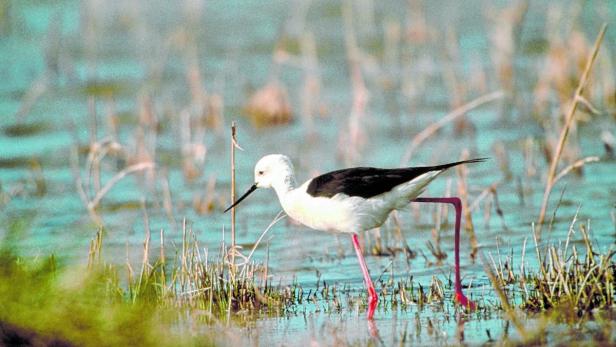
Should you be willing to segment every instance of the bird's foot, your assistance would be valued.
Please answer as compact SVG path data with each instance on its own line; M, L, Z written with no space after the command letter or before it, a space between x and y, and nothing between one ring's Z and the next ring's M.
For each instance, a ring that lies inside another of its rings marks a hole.
M469 310L473 311L477 308L477 304L472 301L465 296L461 291L455 293L455 302L464 307L469 309Z

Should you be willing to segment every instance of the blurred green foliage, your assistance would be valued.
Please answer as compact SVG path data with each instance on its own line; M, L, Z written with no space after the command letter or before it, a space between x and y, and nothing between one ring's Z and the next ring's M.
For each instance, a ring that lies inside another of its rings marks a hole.
M53 255L43 259L27 259L18 255L11 247L13 239L22 232L26 222L12 222L0 246L0 345L60 345L133 346L151 345L164 346L193 345L214 345L207 336L196 336L192 334L182 334L182 329L174 326L180 310L171 310L144 300L130 300L120 285L119 277L115 267L101 266L88 269L85 265L68 267L62 266Z

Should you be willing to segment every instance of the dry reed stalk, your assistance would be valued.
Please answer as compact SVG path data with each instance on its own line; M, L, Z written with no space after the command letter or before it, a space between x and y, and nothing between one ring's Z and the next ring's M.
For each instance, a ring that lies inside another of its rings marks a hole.
M161 185L163 196L163 207L170 222L171 229L176 232L176 224L177 224L174 212L172 199L168 173L167 168L161 170L160 174L161 178Z
M596 156L590 156L585 158L578 160L572 164L566 167L555 177L553 181L553 185L555 185L559 180L565 176L570 172L575 169L581 168L583 166L588 163L595 162L599 162L600 158Z
M449 91L450 109L455 109L461 106L466 98L467 90L466 78L460 75L456 68L456 63L460 61L459 41L457 33L451 28L445 32L444 60L445 64L442 70L443 78L446 87ZM455 120L454 125L454 132L457 134L461 134L468 129L472 129L468 120L466 117L460 117Z
M435 224L440 233L442 229L443 220L445 224L449 224L448 216L449 212L449 208L448 204L435 204L436 212L438 218L437 219ZM444 193L443 196L451 196L453 180L450 176L446 180Z
M505 145L502 141L499 141L492 145L492 149L495 155L499 168L503 174L505 180L508 181L512 180L513 174L510 167L510 163L509 154Z
M88 171L86 186L90 188L87 190L91 193L92 188L95 191L99 191L101 187L100 176L100 163L109 151L109 144L112 142L105 138L100 141L96 141L95 139L91 139L86 160L86 167ZM122 147L117 143L118 149Z
M500 218L502 227L504 230L508 230L506 225L503 211L500 206L498 198L497 188L504 183L503 179L493 183L483 190L472 202L468 208L470 214L479 207L482 200L485 200L484 207L484 220L487 228L489 229L489 222L491 218L491 208L493 204L496 213ZM491 194L492 199L484 199Z
M156 156L157 129L158 124L152 98L146 93L142 93L138 98L138 125L135 131L136 145L134 157L129 159L129 162L139 162L152 161Z
M400 76L396 73L400 68L400 50L402 30L400 22L390 19L386 19L383 24L384 28L384 33L383 42L384 40L383 57L384 69L387 70L387 78L384 82L384 88L394 88L394 86L399 86L399 82Z
M371 254L376 256L384 254L383 239L381 231L381 227L368 231L366 231L366 244L365 248L368 249L368 236L372 235L372 239L374 240L372 247L369 248L368 254Z
M231 209L231 242L230 253L224 252L230 256L230 260L228 263L228 271L230 279L230 288L227 301L228 306L227 317L227 324L230 324L230 317L233 298L233 285L235 282L236 275L235 271L236 239L235 240L236 234L235 226L236 222L235 207ZM236 197L235 160L235 148L241 148L237 143L237 138L236 136L237 128L234 120L231 125L231 141L230 145L231 155L231 201L234 202Z
M79 156L78 149L74 149L71 154L71 164L72 172L75 178L78 193L87 210L90 217L97 225L102 226L103 220L95 210L104 196L120 181L127 175L135 172L153 168L155 164L149 160L139 160L139 156L133 159L135 164L126 167L116 174L103 185L101 182L101 163L108 153L116 153L125 151L123 146L116 141L114 136L106 136L100 140L97 139L98 127L96 108L96 100L92 97L88 97L88 103L90 118L90 140L85 168L87 175L85 183L80 172L79 163ZM154 116L149 103L141 99L142 109L140 113L140 129L147 128L151 129L150 133L155 133ZM153 147L156 141L155 138L149 142ZM142 135L141 137L141 142L145 141ZM140 133L146 134L145 129Z
M201 215L211 212L218 205L224 205L224 202L220 202L220 197L216 193L216 175L210 175L207 180L206 187L204 192L200 191L196 191L193 197L193 208L195 212Z
M104 184L101 188L99 179L100 175L100 163L109 151L121 149L121 146L117 143L108 139L105 139L91 143L87 159L86 168L88 172L88 180L84 183L79 167L79 156L78 149L74 148L71 154L71 166L78 193L88 212L91 218L98 226L102 226L102 220L95 210L104 196L120 181L126 176L132 173L140 171L154 168L155 164L151 162L143 162L128 166L116 174ZM92 192L94 196L90 197L88 192Z
M398 211L393 211L391 215L394 226L394 235L398 240L399 244L399 248L403 250L407 266L407 270L410 271L410 260L415 258L417 254L413 249L411 249L407 242L405 237L402 234L402 225L399 216Z
M365 83L362 71L362 53L358 45L353 19L353 3L350 1L344 1L342 5L342 12L344 24L344 37L352 89L352 102L351 109L348 120L348 128L342 132L339 140L338 149L344 161L347 165L351 165L357 158L366 141L366 136L364 126L364 120L370 95Z
M525 173L526 177L533 177L537 175L537 171L536 147L536 143L533 138L529 136L524 140L522 154L523 156Z
M166 279L165 270L166 260L164 246L165 245L164 240L164 230L160 228L160 250L159 259L161 267L161 276L160 280L162 284L166 283ZM165 297L166 293L166 286L162 285L164 286L161 286L162 296Z
M149 256L151 236L149 226L149 218L145 206L145 202L143 202L142 206L144 214L144 219L145 229L146 233L143 245L143 251L142 264L138 282L137 287L132 298L134 304L141 290L144 279L148 277L151 266L149 263Z
M230 145L231 155L231 201L234 202L236 198L235 157L235 149L237 148L241 149L237 142L237 126L234 120L231 125L231 141ZM229 266L229 272L234 280L235 277L235 259L236 237L236 211L234 206L231 210L231 260Z
M116 142L118 138L119 126L119 121L116 109L115 99L111 96L109 96L104 100L106 101L104 105L105 109L105 118L106 128L107 132L111 138Z
M489 36L491 46L490 55L496 74L497 80L500 86L507 94L501 109L501 120L507 120L512 111L513 105L516 98L516 86L515 55L520 43L522 29L528 9L528 1L525 0L516 2L509 6L501 10L497 10L491 9L488 13L488 18L494 18L493 29Z
M481 96L473 100L450 112L440 119L427 127L415 136L406 149L401 161L401 166L406 166L412 157L416 149L427 139L436 133L437 131L450 122L464 115L468 112L485 104L502 98L504 95L503 91L496 91L491 93Z
M526 278L525 265L525 259L526 251L527 237L525 237L523 242L521 258L520 265L520 285L524 291L526 297L528 297L528 293L529 293L527 286Z
M110 179L106 183L96 194L92 200L88 204L88 209L94 209L99 205L100 201L111 189L116 184L120 181L127 175L136 172L148 169L152 169L155 167L155 163L151 162L144 162L132 165L125 168L119 172Z
M480 202L490 195L493 195L495 191L496 193L496 188L504 182L500 180L494 183L493 183L481 191L481 192L472 202L469 207L469 211L472 212L479 207Z
M30 159L30 169L29 173L31 174L29 180L35 187L35 195L40 197L47 193L47 186L41 164L38 159L32 158L34 159Z
M441 236L443 220L447 223L448 206L445 204L435 204L434 207L434 213L432 214L434 221L433 225L434 225L431 229L431 233L432 239L434 243L428 241L427 246L432 254L436 259L436 263L438 266L442 265L442 261L448 257L442 250L440 246ZM450 196L451 188L451 179L447 178L446 187L443 196Z
M127 282L129 283L133 283L134 273L132 266L131 266L129 254L128 241L126 243L126 262L127 278Z
M491 217L492 201L488 199L484 203L483 209L484 221L484 228L489 231L491 229L490 225Z
M262 233L253 246L249 254L245 259L244 263L240 265L244 265L243 269L242 270L241 276L246 276L245 271L244 271L256 249L260 243L267 232L279 221L283 219L287 216L283 210L281 210L274 218Z
M596 39L590 56L587 60L586 65L572 100L571 101L569 110L567 114L565 123L561 131L557 147L551 161L547 177L546 186L543 197L542 205L537 223L537 230L535 232L539 240L541 236L541 231L545 218L549 197L558 176L556 172L559 160L563 151L577 108L579 101L588 81L594 62L596 58L608 25L604 22Z
M21 100L20 106L14 116L18 121L22 121L29 112L40 97L43 96L48 89L50 83L49 72L44 72L37 79L33 81Z
M96 100L93 96L89 96L87 101L88 103L88 112L90 116L89 123L89 132L90 142L89 140L90 145L97 143L98 134L97 117L96 104Z
M397 130L403 129L401 122L401 104L398 98L400 91L402 82L401 63L401 53L402 47L401 43L402 35L402 30L400 22L392 20L386 20L383 24L384 28L383 39L384 45L380 68L382 72L377 80L384 95L385 109L393 118L396 123L394 126Z
M180 135L182 159L182 167L184 176L186 180L191 181L199 177L203 172L202 167L208 150L204 144L205 130L205 123L201 114L194 119L189 110L185 108L180 114Z
M99 227L102 226L102 220L94 210L89 207L89 202L90 200L86 191L80 171L79 166L79 156L78 149L74 146L71 150L70 160L72 175L73 173L78 194L82 202L86 208L90 217Z
M94 239L90 243L88 255L88 269L92 269L96 265L100 264L101 259L101 255L103 234L103 228L99 227L96 234Z
M301 105L301 112L304 126L309 137L313 137L315 134L313 116L321 112L319 104L321 85L322 83L319 74L319 67L316 43L314 36L311 32L306 32L301 38L301 54L302 68L304 71L304 79L302 91L302 96L300 101Z

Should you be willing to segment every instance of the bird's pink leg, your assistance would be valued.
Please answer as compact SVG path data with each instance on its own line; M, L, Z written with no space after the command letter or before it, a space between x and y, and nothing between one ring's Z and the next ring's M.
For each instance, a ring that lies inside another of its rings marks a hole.
M364 278L364 281L368 291L368 307L367 318L372 320L375 309L378 303L378 296L375 289L369 274L369 272L363 256L362 250L359 244L358 235L355 233L352 234L352 239L354 246Z
M460 271L459 258L460 229L462 209L462 205L460 199L456 197L433 198L427 197L425 198L417 198L410 201L415 202L442 203L448 203L453 205L456 211L455 224L454 245L455 279L454 289L455 291L455 301L465 307L472 309L476 309L476 304L470 300L463 294L462 289Z

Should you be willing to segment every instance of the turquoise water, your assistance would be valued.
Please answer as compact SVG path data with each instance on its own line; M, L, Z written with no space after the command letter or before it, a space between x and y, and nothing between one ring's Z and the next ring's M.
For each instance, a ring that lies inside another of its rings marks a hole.
M397 167L414 136L451 110L456 83L463 102L503 88L492 60L496 51L492 36L506 25L505 2L474 10L484 2L425 4L422 11L407 8L406 2L354 4L353 17L356 39L365 54L361 72L370 97L360 124L360 142L340 140L348 135L353 96L350 80L341 4L317 1L312 3L193 1L179 3L132 1L113 4L95 0L82 2L0 1L0 217L4 222L27 217L29 225L20 247L32 256L53 253L72 262L85 262L88 244L97 229L79 196L70 156L79 151L77 171L84 183L88 178L85 152L92 138L117 141L121 150L107 154L101 165L102 185L131 162L141 149L138 138L144 137L145 151L158 165L154 174L128 174L102 199L98 211L108 232L104 250L106 259L119 263L140 259L144 234L144 205L155 245L159 229L164 230L170 248L179 239L184 218L203 246L215 253L230 227L229 216L221 212L229 202L229 127L232 120L238 121L240 145L246 150L237 154L237 179L240 192L252 184L252 166L265 153L284 153L294 159L299 181L348 165ZM493 195L489 195L472 213L481 253L496 255L497 247L506 255L511 248L518 264L525 238L529 255L533 249L531 224L538 217L547 167L541 146L547 135L532 113L535 85L545 57L545 16L568 7L530 4L513 61L516 70L515 103L508 116L502 116L502 98L467 113L471 125L459 133L449 124L420 146L410 162L415 166L457 160L466 148L472 157L490 157L491 161L467 167L470 202L495 183L502 217L496 215ZM602 161L584 166L583 175L569 174L553 190L548 221L564 189L552 228L543 242L563 239L579 206L578 221L590 221L592 235L605 250L614 244L615 162L603 150L602 131L615 133L614 100L595 95L591 101L602 111L570 137L578 157L599 156ZM348 237L312 231L285 220L275 225L253 257L263 262L268 251L272 282L286 284L296 279L307 290L315 285L318 271L321 280L362 291L362 278ZM442 225L440 248L449 255L442 266L435 266L427 244L432 238L435 206L418 206L399 212L405 242L420 255L407 263L403 256L366 257L373 277L387 276L392 265L397 276L410 276L427 287L433 276L447 279L452 273L453 232L450 225ZM290 317L261 319L242 331L248 341L285 343L288 336L309 336L333 329L348 341L369 339L365 329L356 335L356 327L367 325L362 313L351 307L339 314L309 313ZM439 311L409 309L403 312L380 310L375 317L383 342L394 343L406 326L416 344L459 342L460 319L444 321ZM273 75L286 84L295 122L271 128L255 128L241 112L252 91L264 85ZM272 191L256 192L238 211L238 242L249 249L280 208ZM602 21L614 23L615 10L609 1L583 5L574 22L582 26L590 46ZM224 106L219 126L200 127L200 108L188 78L196 70L202 94L221 96ZM468 238L463 236L462 257L464 282L473 284L472 295L494 297L481 263L470 260ZM307 31L314 36L319 68L302 67L300 58L292 58L276 69L271 54L278 41L292 55L298 54ZM496 337L503 335L505 321L499 316L485 318L469 317L464 329L465 342L487 342L486 328ZM305 76L317 77L321 85L311 117L302 117ZM441 196L457 192L457 177L454 170L433 183L424 195ZM202 164L196 155L197 178L187 179L182 171L184 146L205 150ZM609 28L596 70L613 72L615 31ZM215 180L214 210L202 215L194 208L195 197L206 195L208 182ZM401 246L392 233L394 225L389 222L380 230L386 246ZM512 178L499 169L498 145L506 149ZM144 105L150 106L157 125L140 124ZM558 108L552 97L543 119L549 121ZM183 140L186 116L192 124L191 140ZM345 148L358 146L357 157L345 160ZM437 326L435 334L426 332L427 319ZM400 41L383 39L399 29ZM168 184L172 209L164 208ZM529 159L537 173L528 176ZM448 210L447 221L453 221L453 210ZM489 12L501 19L492 22ZM374 243L374 232L366 238ZM537 260L528 258L530 268Z

